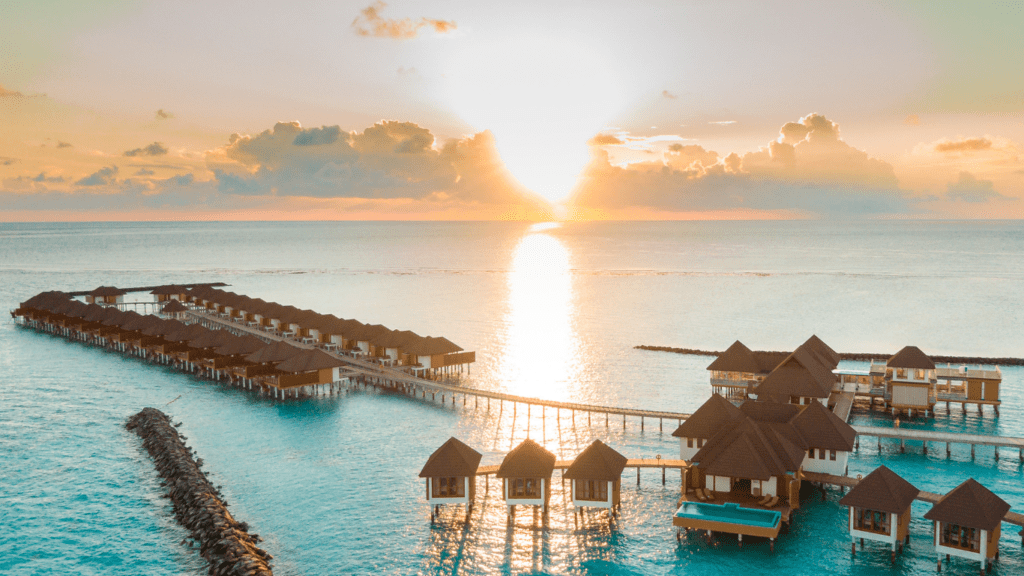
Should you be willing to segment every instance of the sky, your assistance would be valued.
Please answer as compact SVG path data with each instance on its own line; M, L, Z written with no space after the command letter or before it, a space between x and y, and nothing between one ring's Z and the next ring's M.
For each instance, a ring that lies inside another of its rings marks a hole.
M298 2L216 1L201 2L0 0L0 221L150 220L773 219L838 218L1000 219L1024 217L1024 2L738 2L732 1L588 2L423 0Z

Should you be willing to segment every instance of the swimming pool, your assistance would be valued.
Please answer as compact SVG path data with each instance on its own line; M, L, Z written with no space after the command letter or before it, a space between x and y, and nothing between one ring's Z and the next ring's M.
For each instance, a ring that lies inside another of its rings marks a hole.
M781 520L781 515L780 511L745 508L740 508L737 503L714 504L695 502L684 502L676 512L674 520L674 525L698 528L717 529L709 523L737 525L774 531L778 530ZM738 532L735 530L724 530L731 532Z

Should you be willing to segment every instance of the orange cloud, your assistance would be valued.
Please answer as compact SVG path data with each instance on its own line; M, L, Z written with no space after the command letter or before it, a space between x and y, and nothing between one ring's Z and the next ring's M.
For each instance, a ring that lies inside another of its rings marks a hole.
M620 145L624 143L624 141L615 135L607 134L598 134L589 140L588 144L592 146L616 145Z
M993 144L991 140L987 138L963 138L955 141L945 140L938 141L934 145L934 149L938 152L971 152L991 149Z
M841 139L838 124L817 113L783 125L779 137L757 151L744 154L731 153L724 156L698 145L671 144L661 162L639 162L623 166L611 165L607 151L596 147L593 157L570 201L582 210L624 210L651 209L675 212L742 210L794 211L807 214L868 214L902 212L909 210L909 200L899 186L892 166L848 145Z
M447 33L457 28L456 22L436 19L422 18L415 21L409 18L399 19L385 19L379 13L388 5L382 1L378 1L360 11L360 15L352 22L352 27L359 36L386 38L402 40L417 38L421 29L428 28L439 34Z

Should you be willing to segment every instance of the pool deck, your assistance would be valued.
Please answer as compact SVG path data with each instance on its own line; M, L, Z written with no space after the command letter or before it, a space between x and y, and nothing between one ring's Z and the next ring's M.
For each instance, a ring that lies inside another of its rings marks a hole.
M791 511L790 507L786 505L779 505L773 508L766 508L757 504L757 498L745 494L729 493L716 493L714 501L701 501L697 499L693 492L689 492L681 497L677 504L677 509L687 502L716 505L731 503L737 504L741 508L772 511L781 513L781 518L778 524L771 527L752 525L735 522L719 521L700 518L681 517L673 513L673 525L682 528L769 538L773 539L777 537L784 522L788 523Z
M775 511L781 512L782 518L782 522L789 522L792 510L790 506L781 502L774 507L770 508L759 505L758 502L759 498L745 493L730 492L728 493L714 493L714 500L707 502L699 500L693 491L688 491L681 496L677 504L677 508L686 502L691 502L717 504L733 503L737 504L742 508L746 508ZM714 531L721 531L732 532L729 530L716 530Z

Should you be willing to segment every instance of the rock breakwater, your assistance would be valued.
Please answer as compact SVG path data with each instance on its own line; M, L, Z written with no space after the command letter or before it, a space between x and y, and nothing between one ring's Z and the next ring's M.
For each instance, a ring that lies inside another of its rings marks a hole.
M126 428L140 436L168 490L166 497L171 499L177 521L191 532L193 539L199 543L200 553L209 563L211 576L272 576L272 571L269 565L272 556L257 546L259 535L248 533L248 524L233 519L219 492L209 481L201 469L202 459L194 460L191 450L184 443L182 437L165 414L154 408L145 408L127 421Z

